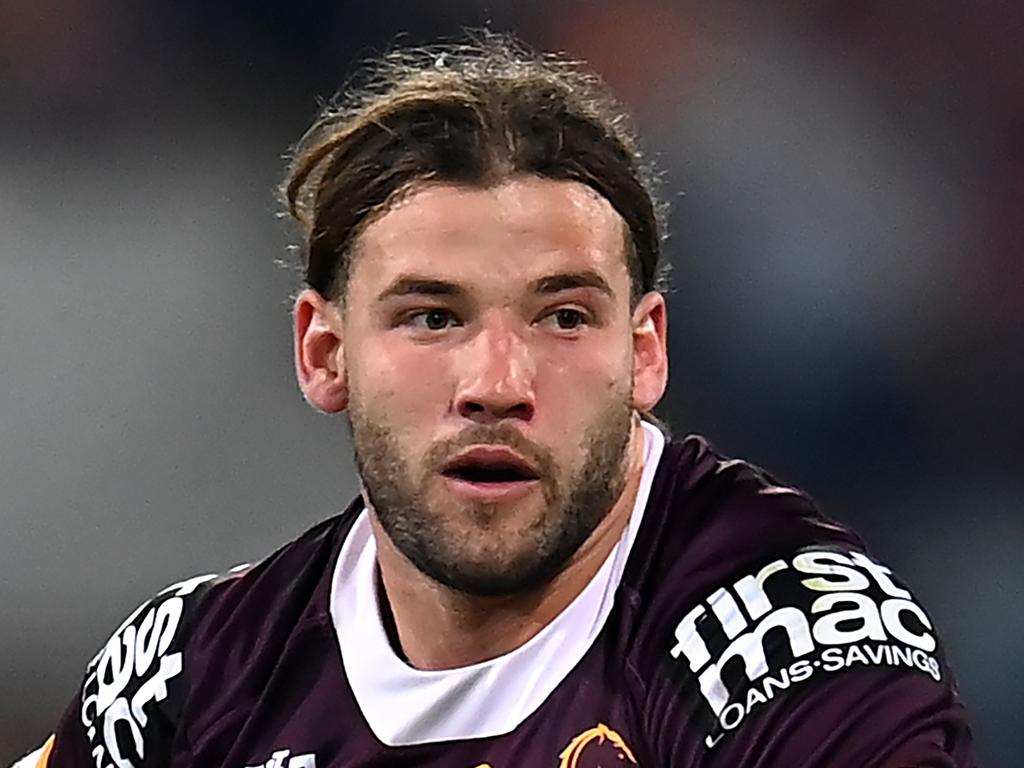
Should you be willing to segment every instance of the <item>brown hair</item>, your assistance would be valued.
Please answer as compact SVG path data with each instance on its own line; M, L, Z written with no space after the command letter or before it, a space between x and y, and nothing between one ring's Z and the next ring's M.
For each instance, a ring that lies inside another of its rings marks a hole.
M631 304L649 291L660 288L665 274L660 251L664 233L664 206L655 200L653 170L644 162L626 113L598 77L583 70L579 63L558 55L534 53L509 35L471 31L464 42L396 50L368 63L362 72L365 83L349 86L326 108L295 147L281 194L289 212L299 223L303 235L301 268L307 284L328 299L343 300L354 246L363 229L417 182L438 181L489 187L517 173L584 183L608 200L629 227L625 252L631 279Z

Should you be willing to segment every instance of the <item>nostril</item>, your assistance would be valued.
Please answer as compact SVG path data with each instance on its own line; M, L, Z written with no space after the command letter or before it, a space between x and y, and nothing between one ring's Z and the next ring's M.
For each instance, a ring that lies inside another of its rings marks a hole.
M532 417L533 411L533 406L526 402L520 403L507 410L507 415L524 419L528 419Z
M468 392L465 396L455 398L451 405L452 411L463 418L478 422L488 422L505 419L511 419L528 421L532 419L535 410L530 398L518 397L505 397L498 394L491 396L470 395Z
M466 401L461 404L459 409L463 415L468 415L484 413L487 410L483 404L472 401Z

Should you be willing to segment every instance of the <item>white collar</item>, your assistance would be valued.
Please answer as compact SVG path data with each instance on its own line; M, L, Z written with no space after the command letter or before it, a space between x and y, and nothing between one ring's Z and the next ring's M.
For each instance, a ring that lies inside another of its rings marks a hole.
M491 737L511 732L538 708L586 654L606 622L632 546L641 523L655 473L666 441L659 429L643 421L645 439L643 469L637 496L627 529L589 584L558 616L525 644L502 656L466 667L435 671L413 669L395 653L386 634L377 599L376 545L365 508L359 515L345 539L333 575L330 610L340 648L344 670L360 710L377 738L387 746L402 746L463 739Z

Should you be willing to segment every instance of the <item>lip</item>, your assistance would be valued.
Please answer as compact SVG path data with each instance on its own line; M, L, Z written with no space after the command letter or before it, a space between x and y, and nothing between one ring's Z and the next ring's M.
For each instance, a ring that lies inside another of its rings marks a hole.
M501 482L474 482L460 478L446 475L441 475L452 493L468 501L480 503L497 503L514 501L524 497L534 490L539 484L539 480L535 479Z
M523 457L513 450L503 446L476 446L458 454L443 467L442 472L446 474L463 466L477 464L501 464L513 467L527 476L523 481L515 481L508 484L537 480L539 474L535 468ZM494 485L503 485L506 483L490 483Z
M513 501L522 498L534 490L540 484L539 473L529 461L513 450L504 446L475 446L458 454L444 466L441 472L443 478L450 492L467 501L478 503L497 503ZM525 476L521 479L496 482L477 482L451 473L462 467L480 464L498 464L514 468Z

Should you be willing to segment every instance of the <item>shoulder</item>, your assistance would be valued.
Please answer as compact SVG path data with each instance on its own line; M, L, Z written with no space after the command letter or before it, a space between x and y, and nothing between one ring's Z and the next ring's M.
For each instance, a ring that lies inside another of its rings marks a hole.
M167 754L195 708L197 687L205 708L225 702L215 687L233 676L250 677L259 673L259 663L270 656L306 620L314 622L327 614L331 559L339 533L350 516L344 515L320 524L257 564L240 565L223 574L206 574L186 579L163 589L136 609L118 627L88 665L78 701L79 718L71 718L69 727L81 733L57 734L57 747L80 737L99 763L154 765L153 756Z
M809 496L801 490L779 480L751 462L720 456L706 439L692 434L684 439L667 441L653 481L644 515L624 577L624 585L643 603L697 601L710 589L744 572L750 565L780 557L815 543L864 549L863 541L852 530L823 515Z
M630 591L634 627L628 658L642 691L644 730L660 734L652 751L664 760L682 750L708 756L709 764L744 764L739 756L770 748L795 750L777 754L783 765L833 739L831 749L861 748L878 738L877 751L901 743L900 726L911 730L942 711L953 728L965 729L952 680L931 617L905 584L873 556L855 533L823 515L806 494L779 481L751 463L720 457L701 437L668 444L654 487L624 586ZM840 726L859 706L890 722L892 730L862 719L870 733L845 732ZM833 752L830 765L847 764Z
M332 563L354 516L348 512L317 525L255 564L240 566L211 583L202 596L202 607L191 626L190 641L195 654L210 646L236 645L260 637L263 643L271 642L283 631L291 631L303 621L320 619L327 615Z

